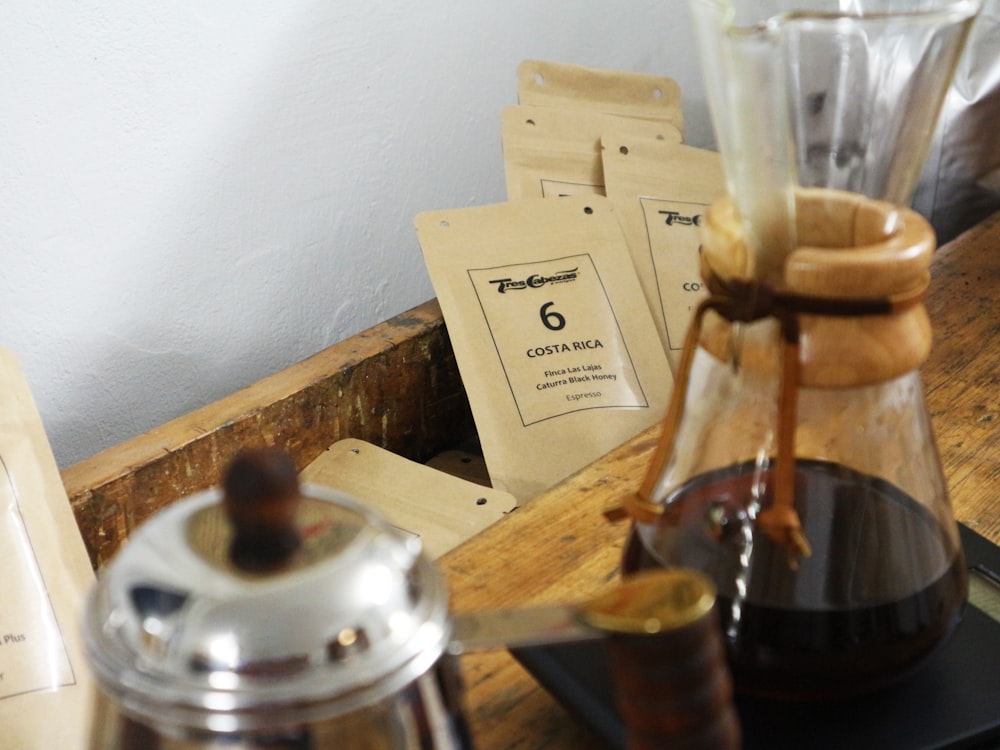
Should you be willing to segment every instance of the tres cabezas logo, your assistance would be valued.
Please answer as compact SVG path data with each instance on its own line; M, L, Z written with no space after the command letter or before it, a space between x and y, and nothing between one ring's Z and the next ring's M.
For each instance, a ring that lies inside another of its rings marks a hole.
M509 278L489 280L489 283L497 285L497 291L502 294L509 290L535 289L552 283L566 283L576 280L578 276L578 267L568 270L560 271L548 276L541 274L532 274L522 280L514 280Z

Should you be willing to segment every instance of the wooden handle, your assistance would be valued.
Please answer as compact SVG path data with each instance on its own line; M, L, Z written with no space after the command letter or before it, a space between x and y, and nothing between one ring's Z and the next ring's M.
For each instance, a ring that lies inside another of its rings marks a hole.
M925 219L911 210L848 192L814 188L798 190L796 210L798 246L787 256L782 289L793 294L829 299L893 299L921 294L929 282L928 269L936 243L933 230ZM918 302L888 314L847 317L807 314L800 315L800 383L805 386L826 387L854 386L885 381L916 369L926 360L931 348L931 327L924 306ZM746 278L754 267L747 250L743 223L731 200L725 197L709 208L703 228L702 263L707 277L713 274L724 279ZM729 352L730 324L711 315L707 320L700 345L723 360ZM743 351L744 361L753 361L754 352Z
M692 569L652 570L626 577L619 586L588 602L581 610L582 620L608 633L610 668L618 709L625 722L629 750L643 750L666 747L690 750L735 750L740 746L741 730L734 706L732 681L725 659L725 651L715 609L715 587L708 578Z
M936 242L933 230L927 221L914 211L849 193L817 189L800 190L797 203L798 247L787 257L783 279L787 288L801 294L828 297L891 297L927 285L929 268Z
M224 479L224 505L232 527L233 535L229 552L230 560L235 567L247 572L270 572L284 567L301 546L301 539L295 520L301 499L296 468L288 454L276 448L245 448L230 463Z

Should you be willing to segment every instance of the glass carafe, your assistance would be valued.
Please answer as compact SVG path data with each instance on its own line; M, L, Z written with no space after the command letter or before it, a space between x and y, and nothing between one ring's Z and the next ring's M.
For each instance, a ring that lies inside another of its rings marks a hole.
M693 317L659 446L641 488L626 504L635 521L622 563L625 574L647 567L687 566L705 571L719 587L719 610L737 690L782 698L844 697L880 688L915 669L959 624L967 590L964 561L917 369L931 349L930 325L922 301L935 240L928 222L907 208L939 106L978 3L960 1L741 3L739 12L726 0L692 0L712 113L730 195L710 208L703 227L702 274L710 294Z
M934 243L930 226L914 212L848 193L812 188L798 193L798 233L804 244L786 259L786 282L779 291L756 289L745 281L746 246L741 223L731 202L716 203L706 215L703 261L705 281L715 290L691 331L699 346L689 348L677 374L677 391L647 481L627 506L636 520L623 562L625 573L651 567L691 567L707 573L719 588L719 611L738 690L779 697L840 697L879 687L919 664L958 625L966 594L966 570L917 369L930 349L930 325L921 300Z

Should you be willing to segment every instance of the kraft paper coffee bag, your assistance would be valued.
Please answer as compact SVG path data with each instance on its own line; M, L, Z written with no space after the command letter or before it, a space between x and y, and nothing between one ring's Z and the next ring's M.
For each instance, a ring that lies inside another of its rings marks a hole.
M84 747L93 694L87 666L82 655L79 620L84 598L95 577L31 394L14 355L0 349L0 567L3 571L3 605L0 609L0 750L73 750Z
M571 64L526 59L517 67L518 103L525 105L582 107L606 113L637 118L666 120L683 132L683 120L680 85L668 77L630 72L592 68Z
M416 217L416 228L430 277L436 290L478 430L481 445L493 485L524 503L662 418L672 386L672 376L611 203L600 195L581 195L554 200L528 199L487 206L422 213Z
M711 203L725 193L725 181L720 158L716 152L661 140L643 138L620 132L610 132L602 138L603 167L607 195L618 213L643 290L673 368L677 366L691 314L703 295L699 264L699 223L704 212Z
M667 120L651 120L613 115L581 107L513 105L502 111L502 138L504 166L508 200L539 197L559 197L568 195L605 193L601 148L601 136L610 131L635 137L661 139L676 143L681 142L681 131Z

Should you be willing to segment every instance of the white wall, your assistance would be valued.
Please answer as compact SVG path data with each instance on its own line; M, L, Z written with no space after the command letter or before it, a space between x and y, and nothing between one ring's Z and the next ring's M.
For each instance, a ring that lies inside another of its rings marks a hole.
M528 57L668 75L679 81L685 94L688 142L706 146L711 140L684 2L509 0L502 2L311 0L174 0L104 0L100 3L6 1L0 33L0 345L19 353L59 462L64 466L215 399L434 296L411 223L418 211L498 202L505 199L498 115L516 99L515 67Z

